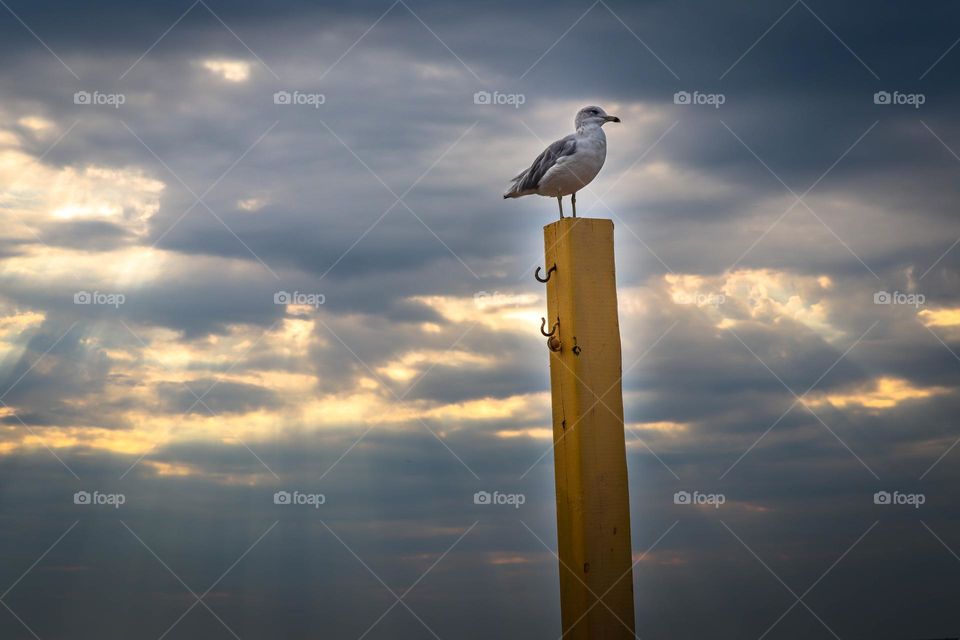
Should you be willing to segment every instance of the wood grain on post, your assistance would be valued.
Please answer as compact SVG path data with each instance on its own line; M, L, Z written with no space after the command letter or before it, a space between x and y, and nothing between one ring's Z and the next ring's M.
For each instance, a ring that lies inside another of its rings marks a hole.
M630 523L621 380L621 349L618 318L612 220L567 217L544 227L546 267L558 266L547 283L548 328L559 322L559 350L550 354L562 622L565 640L589 640L634 638L634 611Z

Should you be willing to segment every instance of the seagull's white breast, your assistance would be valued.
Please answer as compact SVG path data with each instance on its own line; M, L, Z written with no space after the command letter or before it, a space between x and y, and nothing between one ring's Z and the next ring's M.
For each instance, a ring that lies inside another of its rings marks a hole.
M605 162L606 152L606 138L602 129L598 125L576 133L576 151L571 155L560 158L556 164L548 170L539 183L537 194L545 196L565 196L575 193L591 182L597 175Z

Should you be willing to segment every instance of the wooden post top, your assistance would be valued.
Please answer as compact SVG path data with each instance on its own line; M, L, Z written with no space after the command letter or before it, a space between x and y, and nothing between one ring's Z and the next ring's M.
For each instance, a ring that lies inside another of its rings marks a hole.
M597 228L608 227L612 230L614 225L612 219L602 218L566 217L547 224L544 228L545 232L549 227L557 226L565 230L575 226L579 226L582 224L589 228Z

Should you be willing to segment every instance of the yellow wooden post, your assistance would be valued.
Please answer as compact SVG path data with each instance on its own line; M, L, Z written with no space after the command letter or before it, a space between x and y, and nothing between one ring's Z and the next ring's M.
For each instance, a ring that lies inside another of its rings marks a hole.
M559 351L554 341L550 355L562 621L565 640L589 640L635 638L631 540L621 380L621 349L618 319L612 220L567 217L544 227L546 267L557 266L547 283L548 329L558 323Z

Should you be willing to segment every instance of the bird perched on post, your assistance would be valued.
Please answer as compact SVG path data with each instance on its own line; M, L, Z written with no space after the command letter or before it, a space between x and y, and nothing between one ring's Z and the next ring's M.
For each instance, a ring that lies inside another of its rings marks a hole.
M512 179L512 185L502 197L515 198L533 194L557 198L561 218L563 218L562 197L570 194L574 217L576 217L576 193L594 179L604 164L606 155L606 137L601 126L608 122L620 122L619 118L608 114L599 106L588 106L581 109L575 117L576 132L552 143L536 159L531 166Z

